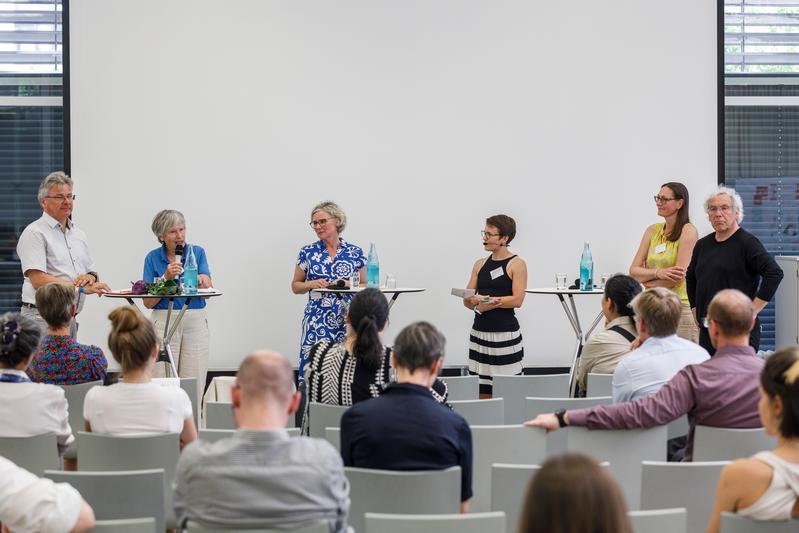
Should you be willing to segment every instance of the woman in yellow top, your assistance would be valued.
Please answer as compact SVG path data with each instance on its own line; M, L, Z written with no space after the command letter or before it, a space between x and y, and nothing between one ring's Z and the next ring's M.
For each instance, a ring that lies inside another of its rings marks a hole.
M638 250L630 267L630 275L647 287L663 287L671 289L682 299L682 314L677 334L681 337L698 343L699 331L690 309L685 282L685 274L691 259L693 250L698 238L698 232L689 219L689 194L687 189L682 183L669 182L662 185L658 194L654 197L659 215L666 220L649 226L643 236Z

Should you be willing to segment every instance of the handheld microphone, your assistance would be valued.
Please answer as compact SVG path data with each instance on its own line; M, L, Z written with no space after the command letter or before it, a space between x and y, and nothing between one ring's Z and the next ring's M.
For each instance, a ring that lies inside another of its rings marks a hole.
M175 258L176 262L181 263L182 268L182 264L181 256L183 256L184 250L184 246L181 244L177 244L175 248ZM182 269L181 267L181 275L182 273Z

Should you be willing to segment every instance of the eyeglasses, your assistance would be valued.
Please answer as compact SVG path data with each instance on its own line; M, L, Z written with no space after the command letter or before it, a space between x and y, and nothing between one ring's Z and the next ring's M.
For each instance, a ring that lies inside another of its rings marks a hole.
M655 203L665 203L669 201L675 200L678 198L669 198L657 195L653 196Z
M723 213L727 213L732 210L732 206L728 205L722 205L720 206L712 206L708 207L708 213L715 213L719 211Z
M76 198L76 195L72 194L73 195L66 195L46 196L43 198L52 199L62 203L68 200L72 200L73 202Z
M499 237L500 235L501 234L496 234L484 231L481 231L481 236L485 239L487 239L493 237Z
M308 224L312 227L321 227L326 225L330 220L331 219L321 219L314 221L312 221Z

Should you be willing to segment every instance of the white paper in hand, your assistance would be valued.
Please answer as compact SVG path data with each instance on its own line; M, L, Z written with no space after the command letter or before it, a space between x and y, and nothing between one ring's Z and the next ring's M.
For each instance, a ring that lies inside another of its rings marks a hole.
M451 295L461 298L467 298L475 295L476 291L473 289L469 289L451 288Z

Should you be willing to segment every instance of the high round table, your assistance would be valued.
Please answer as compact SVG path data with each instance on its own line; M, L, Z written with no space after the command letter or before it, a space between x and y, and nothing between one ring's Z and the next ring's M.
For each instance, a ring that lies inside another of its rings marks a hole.
M390 289L383 287L376 288L382 293L393 295L389 301L389 310L391 308L398 298L400 294L424 292L426 288L396 288ZM326 294L357 294L367 287L359 287L357 288L335 289L322 288L318 289L312 289L311 293Z

